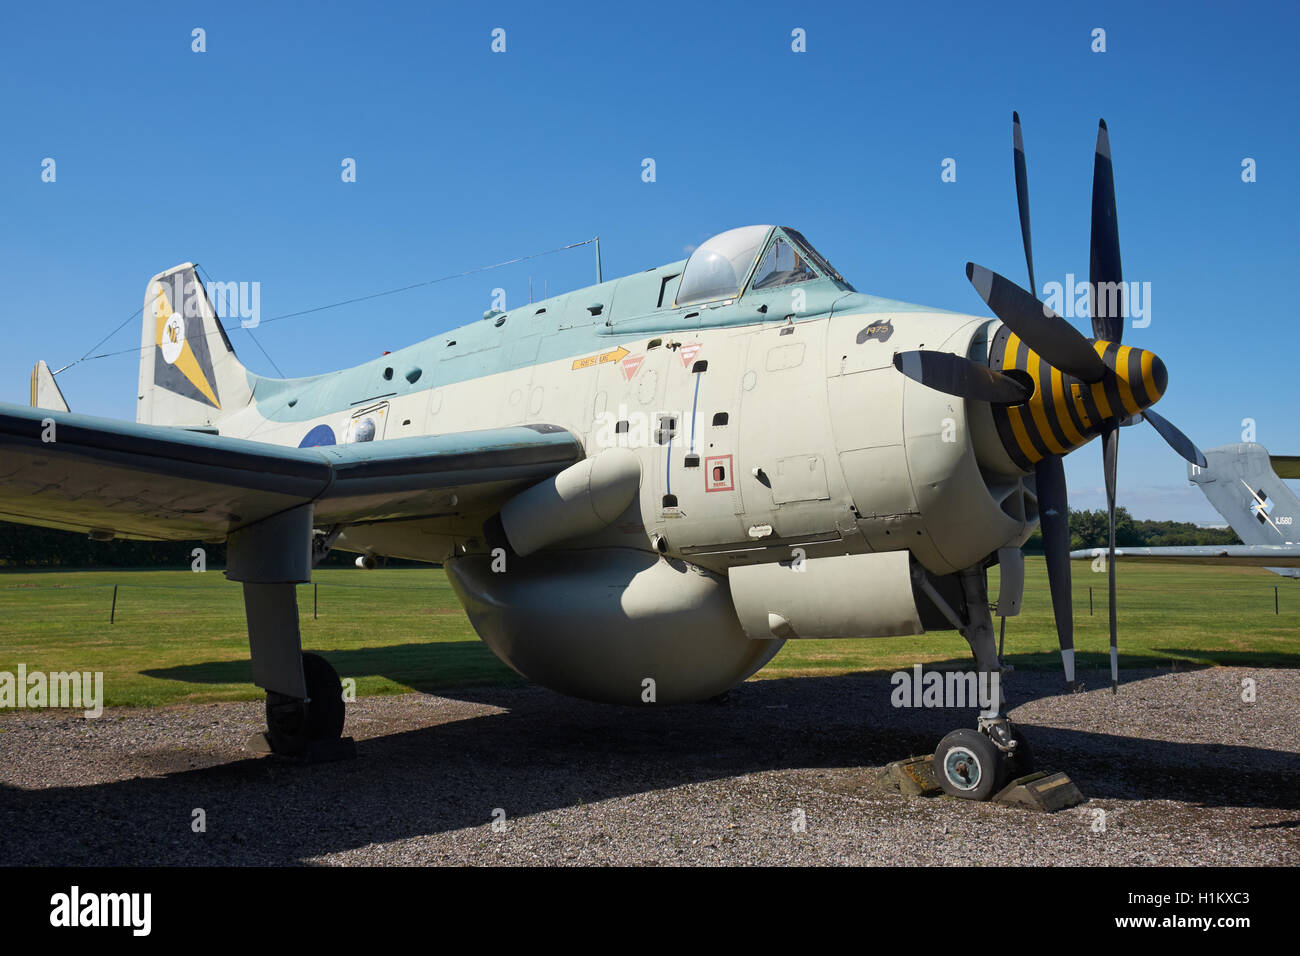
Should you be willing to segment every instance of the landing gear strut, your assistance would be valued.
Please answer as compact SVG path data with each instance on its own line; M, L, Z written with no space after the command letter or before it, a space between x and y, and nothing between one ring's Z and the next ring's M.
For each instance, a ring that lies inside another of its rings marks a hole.
M1000 677L1002 670L992 618L989 608L986 570L975 566L959 573L966 607L966 620L962 619L918 568L917 584L968 642L975 658L979 686L990 694L985 707L981 712L977 729L960 729L947 734L939 743L932 761L933 774L940 787L951 796L975 800L988 800L1010 781L1033 772L1033 762L1023 735L1004 714L1005 696L1002 692Z
M254 683L266 690L267 731L249 740L249 750L315 761L345 759L356 755L352 739L342 737L344 710L341 681L331 665L319 655L302 653L295 585L309 581L313 554L312 506L304 504L230 534L226 576L243 584Z

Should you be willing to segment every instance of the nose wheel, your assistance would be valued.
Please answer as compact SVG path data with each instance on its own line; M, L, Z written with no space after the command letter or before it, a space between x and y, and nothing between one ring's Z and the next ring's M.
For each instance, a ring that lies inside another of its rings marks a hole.
M988 728L980 730L958 729L945 736L936 749L932 763L934 777L944 792L959 799L988 800L1008 782L1033 772L1033 760L1023 735L1003 719L989 722Z
M975 730L959 729L948 734L942 739L935 752L932 766L940 787L951 796L974 800L988 800L995 791L1001 772L1001 755L988 736Z

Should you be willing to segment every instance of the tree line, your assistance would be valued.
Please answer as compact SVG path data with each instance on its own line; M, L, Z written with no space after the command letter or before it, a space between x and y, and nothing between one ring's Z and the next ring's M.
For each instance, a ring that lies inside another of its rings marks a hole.
M1204 528L1188 522L1141 520L1134 520L1126 508L1119 506L1116 510L1116 547L1159 547L1242 544L1241 538L1230 528ZM1069 516L1070 550L1077 550L1107 547L1109 542L1107 512L1103 510L1078 510L1071 508ZM1037 530L1025 544L1024 550L1033 553L1043 553L1041 530Z
M83 533L4 522L0 522L0 569L81 569L106 568L191 569L194 548L204 548L204 561L208 568L225 568L226 545L221 543L117 540L96 542ZM319 566L348 566L354 563L356 555L333 550Z

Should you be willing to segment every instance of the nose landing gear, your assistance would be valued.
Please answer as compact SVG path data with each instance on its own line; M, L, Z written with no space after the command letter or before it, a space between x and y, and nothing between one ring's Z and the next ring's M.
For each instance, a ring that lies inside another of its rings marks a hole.
M1003 671L988 603L987 575L983 567L972 567L960 573L965 609L961 616L927 580L922 573L917 575L917 583L968 642L974 655L980 686L989 689L989 698L981 701L983 706L976 729L957 729L942 738L931 761L932 776L945 793L962 799L988 800L1001 793L1008 783L1034 773L1034 763L1026 739L1004 714L1005 700L999 678Z

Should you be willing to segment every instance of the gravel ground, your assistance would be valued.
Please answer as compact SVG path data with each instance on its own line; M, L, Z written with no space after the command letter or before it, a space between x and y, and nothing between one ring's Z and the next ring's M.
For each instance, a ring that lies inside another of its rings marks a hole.
M247 755L241 743L262 727L261 704L241 703L108 711L96 721L52 711L0 714L0 864L782 864L1297 865L1300 859L1300 670L1218 669L1129 673L1116 700L1103 673L1081 675L1093 690L1058 696L1058 674L1010 674L1005 686L1040 765L1069 772L1089 802L1055 814L941 798L904 798L879 779L887 761L931 750L944 731L974 724L972 712L894 709L882 676L750 681L719 702L658 709L615 708L575 701L536 688L471 690L452 698L417 694L365 699L349 706L347 732L358 739L355 761L309 766ZM1241 701L1241 681L1257 681L1256 702ZM206 813L206 833L191 831L195 807Z

